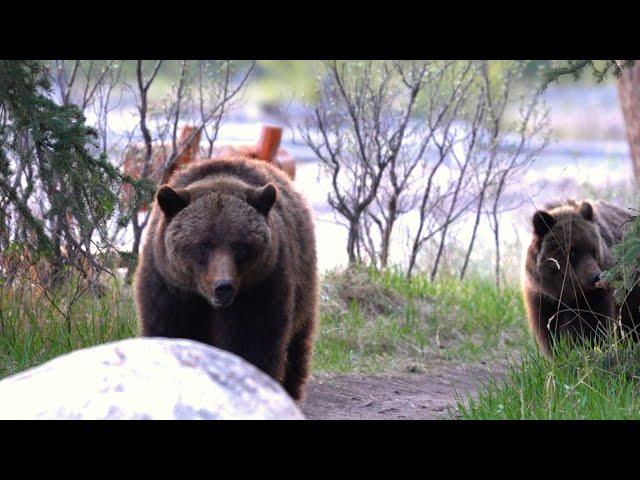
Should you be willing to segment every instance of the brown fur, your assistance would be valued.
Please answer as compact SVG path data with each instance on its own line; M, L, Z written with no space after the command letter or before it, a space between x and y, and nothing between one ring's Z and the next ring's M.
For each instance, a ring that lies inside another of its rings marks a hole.
M616 306L612 290L600 287L600 273L614 265L610 249L621 241L625 226L631 215L622 209L602 201L586 202L569 201L548 205L546 210L536 212L532 219L534 229L531 242L527 249L522 278L523 295L530 325L540 348L546 355L551 356L554 339L565 334L575 341L601 339L611 328L615 319L620 319L624 327L632 328L639 314L631 312L629 301L620 311ZM633 296L638 297L637 292L632 292Z
M301 400L309 371L313 333L317 316L318 287L314 230L311 213L302 196L294 190L286 175L266 162L244 158L232 158L197 163L177 172L166 187L159 188L136 275L136 302L143 335L194 339L238 354L279 381L294 399Z

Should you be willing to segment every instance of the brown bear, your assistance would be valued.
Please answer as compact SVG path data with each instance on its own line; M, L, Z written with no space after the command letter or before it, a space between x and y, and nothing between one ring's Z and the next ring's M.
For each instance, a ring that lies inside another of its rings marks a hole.
M615 323L635 332L634 325L638 318L638 304L631 299L638 297L637 290L632 291L632 296L620 309L615 304L613 291L599 278L602 272L613 266L611 248L622 240L623 233L632 215L624 210L603 201L568 201L548 205L545 210L537 210L532 217L533 229L532 240L526 251L522 280L523 297L530 325L541 351L551 357L555 338L565 334L573 341L578 343L588 339L592 341L603 339Z
M277 380L295 400L301 400L309 372L312 349L312 338L317 317L318 289L316 251L312 214L303 197L295 191L287 175L266 162L245 158L228 158L196 163L176 172L169 183L158 189L135 278L135 298L143 336L177 337L197 340L239 355Z

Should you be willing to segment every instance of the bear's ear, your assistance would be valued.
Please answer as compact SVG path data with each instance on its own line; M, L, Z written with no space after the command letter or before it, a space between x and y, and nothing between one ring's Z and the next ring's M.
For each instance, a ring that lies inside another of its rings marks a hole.
M247 189L247 202L262 214L267 216L275 201L277 196L277 192L276 187L270 183L263 187L255 189Z
M159 205L167 218L172 218L189 204L190 196L186 190L177 191L166 185L158 190L156 197Z
M585 201L584 203L583 201L580 207L579 212L583 218L584 218L588 221L593 221L594 215L593 207L590 203Z
M545 211L538 210L534 213L533 218L533 225L535 233L540 237L542 237L549 232L555 223L555 219L551 215Z

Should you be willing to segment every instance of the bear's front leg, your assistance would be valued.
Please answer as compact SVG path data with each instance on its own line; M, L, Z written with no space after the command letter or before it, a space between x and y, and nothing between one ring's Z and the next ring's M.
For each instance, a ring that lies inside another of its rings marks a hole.
M632 339L636 342L640 340L640 271L635 274L633 288L625 295L623 303L619 308L619 312L617 317L622 325L624 333L628 335L630 334Z
M536 339L539 348L542 353L548 357L552 357L552 344L551 331L557 322L558 302L550 302L543 298L540 294L533 292L525 292L525 304L528 314L530 327Z
M225 309L216 310L213 331L214 345L239 356L269 375L277 381L283 384L287 359L286 348L291 333L292 321L292 313L288 312L283 306L271 303L261 304L257 302L243 302L237 298L233 305Z
M313 349L313 326L309 323L299 332L293 336L288 346L286 375L283 383L284 387L292 398L297 401L303 400L304 396L306 383L310 373L312 351Z
M169 286L155 269L147 268L136 278L136 301L140 323L141 336L148 337L184 338L210 344L210 334L213 309L206 300L196 294L180 290Z

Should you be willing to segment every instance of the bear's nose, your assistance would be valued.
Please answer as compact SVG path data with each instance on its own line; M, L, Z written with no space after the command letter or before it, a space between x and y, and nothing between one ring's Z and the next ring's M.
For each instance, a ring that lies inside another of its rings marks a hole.
M231 280L226 279L224 280L219 280L214 283L214 292L217 298L223 301L229 300L233 295L235 293L235 289Z
M601 272L598 272L594 274L591 277L588 285L591 287L595 286L596 283L600 280Z

